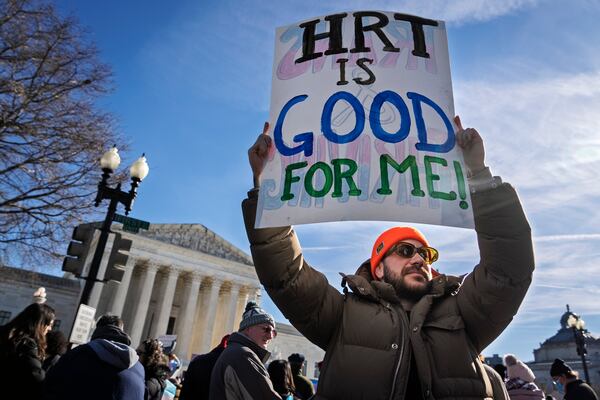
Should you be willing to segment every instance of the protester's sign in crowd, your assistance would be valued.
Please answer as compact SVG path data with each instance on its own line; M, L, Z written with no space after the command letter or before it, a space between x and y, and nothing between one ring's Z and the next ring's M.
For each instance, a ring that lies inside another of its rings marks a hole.
M455 128L451 122L454 112L446 33L444 22L391 12L353 12L324 16L276 29L270 118L275 145L262 179L256 227L281 226L291 224L347 220L398 220L463 227L473 227L472 212L462 155L455 145Z

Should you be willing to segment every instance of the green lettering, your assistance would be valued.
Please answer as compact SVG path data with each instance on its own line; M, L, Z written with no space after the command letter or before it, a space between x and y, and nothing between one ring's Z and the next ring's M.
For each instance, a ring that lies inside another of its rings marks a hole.
M342 197L342 179L345 179L349 187L349 192L347 193L351 196L358 196L361 194L361 190L357 188L352 176L354 175L358 168L357 163L351 159L342 158L330 160L334 167L334 191L332 194L332 198ZM346 171L342 172L341 169L342 165L349 167Z
M429 194L432 198L453 201L458 197L454 191L450 191L449 193L437 191L434 188L434 181L440 180L440 176L433 173L432 168L433 163L441 165L445 167L447 166L447 161L442 158L431 156L425 156L424 159L427 186Z
M411 192L412 195L418 197L424 197L425 193L421 188L419 179L418 168L415 155L408 155L400 165L388 154L384 154L380 156L380 166L381 188L377 189L377 193L381 195L388 195L392 193L390 186L388 170L387 166L390 165L399 173L403 173L410 168L413 188Z
M460 163L458 161L454 161L455 173L456 171L459 195L461 200L459 203L459 207L462 209L467 209L469 204L465 201L466 199L466 194L464 176Z
M296 169L304 168L308 165L306 161L290 164L286 167L285 171L284 190L283 194L281 198L282 201L286 201L290 200L294 198L294 194L291 193L291 189L292 183L300 181L300 176L292 176L292 171Z
M309 168L306 174L304 184L306 192L311 196L316 198L323 197L329 192L333 184L333 173L329 165L324 162L317 162ZM313 185L313 180L315 173L320 169L323 173L325 178L325 182L321 190L316 190Z

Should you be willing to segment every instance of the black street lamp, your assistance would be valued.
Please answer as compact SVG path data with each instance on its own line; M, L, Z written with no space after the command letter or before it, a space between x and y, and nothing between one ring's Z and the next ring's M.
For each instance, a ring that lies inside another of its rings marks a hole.
M578 356L580 355L582 362L585 376L586 384L591 385L588 372L586 356L587 352L585 340L585 334L587 331L585 328L585 322L578 314L571 313L567 320L567 326L571 328L573 332L577 349Z
M116 147L113 147L103 155L100 161L100 165L103 171L102 178L98 185L98 190L95 202L95 206L99 206L104 199L109 199L110 201L105 219L100 230L101 231L96 249L85 281L85 285L80 298L79 304L88 304L93 287L96 282L104 282L97 277L113 220L119 203L124 204L126 216L131 211L134 200L137 194L137 189L141 181L147 176L149 169L144 154L134 162L130 168L131 184L131 188L129 192L125 192L121 190L121 183L119 183L113 188L109 187L107 183L110 176L118 167L121 161Z

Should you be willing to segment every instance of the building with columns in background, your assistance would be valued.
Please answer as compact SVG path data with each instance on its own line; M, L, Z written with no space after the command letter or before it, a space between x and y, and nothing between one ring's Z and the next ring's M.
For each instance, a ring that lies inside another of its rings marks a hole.
M152 224L149 230L132 233L123 231L120 224L113 223L112 231L119 233L132 242L122 282L95 283L88 305L96 309L96 318L108 312L121 316L125 323L125 331L131 335L133 348L146 338L156 338L163 335L177 335L176 354L186 363L195 354L204 354L217 345L223 335L237 330L247 301L253 300L260 304L261 287L250 257L244 252L202 225L198 224ZM33 293L40 285L46 288L48 304L57 310L57 328L68 335L72 325L83 282L73 277L58 277L27 270L0 267L0 325L6 323L31 302ZM285 358L295 352L303 353L307 359L306 373L310 378L315 376L315 364L322 359L324 352L305 338L291 326L277 322L279 334L272 344L273 358ZM99 278L103 276L112 247L113 235L111 234L100 268ZM95 245L94 241L86 259L87 269L91 262Z
M97 309L97 315L108 313L120 315L125 323L125 330L130 334L134 348L145 338L171 334L177 335L176 353L183 359L190 359L192 354L206 353L218 343L224 334L237 330L246 302L250 300L260 301L260 284L249 256L201 224L153 224L148 231L141 231L136 234L120 231L122 236L133 241L122 282L96 283L92 293L89 305ZM101 265L101 272L106 265ZM109 245L105 253L110 251Z

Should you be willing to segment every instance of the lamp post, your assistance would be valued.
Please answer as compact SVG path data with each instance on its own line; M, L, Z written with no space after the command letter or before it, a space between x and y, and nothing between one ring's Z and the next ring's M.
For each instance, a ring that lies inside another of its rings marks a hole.
M573 332L577 349L577 353L581 358L583 366L586 383L589 385L591 385L588 372L586 356L587 352L585 341L585 322L579 315L571 313L571 314L567 320L567 326L571 328Z
M124 204L126 216L131 211L134 200L137 194L137 189L140 183L147 175L149 171L149 167L144 154L133 163L130 168L131 184L131 188L129 192L125 192L121 190L121 185L119 182L114 188L108 187L108 180L111 175L118 167L121 161L117 149L114 145L111 149L104 153L100 160L100 165L103 172L101 180L98 185L98 189L94 204L97 208L104 199L110 200L105 219L99 231L101 231L96 249L93 257L88 275L85 279L85 284L80 299L79 304L88 304L93 287L96 282L102 282L97 277L104 252L110 231L111 225L119 203Z

